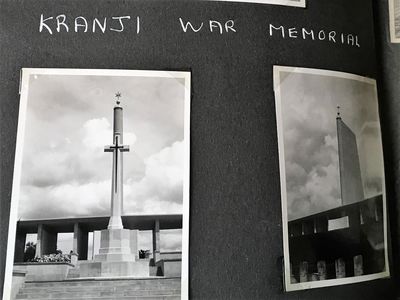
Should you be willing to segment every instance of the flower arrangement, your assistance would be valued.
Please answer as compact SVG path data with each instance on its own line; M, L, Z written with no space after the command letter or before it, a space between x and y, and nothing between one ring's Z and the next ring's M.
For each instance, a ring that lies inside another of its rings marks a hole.
M150 250L141 250L143 249L139 250L139 258L142 259L148 258L150 254Z
M41 257L36 257L33 259L28 262L46 263L61 262L69 263L71 262L71 258L70 255L59 253L55 254L44 255Z

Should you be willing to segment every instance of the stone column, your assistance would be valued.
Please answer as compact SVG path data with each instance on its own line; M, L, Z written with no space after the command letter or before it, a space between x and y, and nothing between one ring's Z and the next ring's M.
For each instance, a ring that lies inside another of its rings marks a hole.
M318 281L319 280L319 276L318 273L313 273L312 275L311 273L310 280L311 281Z
M154 225L153 232L153 258L155 264L160 258L160 227L159 220L156 220Z
M326 280L327 278L326 274L327 274L326 266L326 262L324 261L318 261L317 263L317 267L319 278L319 280Z
M308 262L304 261L300 263L299 268L300 282L307 282L308 280Z
M95 255L99 254L100 243L101 237L101 231L95 230L97 231L93 231L93 239L92 256L92 261L95 257Z
M326 217L319 217L314 220L315 224L315 233L327 232L328 230L328 218Z
M293 273L293 266L291 262L290 265L290 271L291 279L291 283L297 283L297 281Z
M363 275L363 259L362 255L356 255L358 256L354 256L353 260L354 266L354 276L359 276Z
M383 215L381 211L382 209L380 207L379 203L376 201L374 201L373 210L374 208L374 217L376 222L382 221L381 220L381 216Z
M23 262L24 260L24 256L26 240L26 233L24 232L20 232L17 227L16 239L15 240L14 258L14 262Z
M36 257L40 257L44 255L55 253L57 249L57 232L50 231L52 230L46 226L42 224L39 224L38 227L37 239L36 252Z
M360 215L360 211L358 208L354 208L349 211L348 210L349 227L353 229L355 231L360 231L361 219Z
M345 261L341 258L335 260L335 264L336 278L345 278L346 276L346 272Z
M78 259L81 260L87 260L88 244L88 233L79 223L75 223L74 226L73 247L73 252L77 254L78 254Z
M138 244L138 230L130 230L130 243L131 253L135 255L135 259L137 260L139 259Z
M42 254L42 245L41 241L42 231L42 224L39 224L38 226L37 233L37 237L36 248L35 257L40 257Z

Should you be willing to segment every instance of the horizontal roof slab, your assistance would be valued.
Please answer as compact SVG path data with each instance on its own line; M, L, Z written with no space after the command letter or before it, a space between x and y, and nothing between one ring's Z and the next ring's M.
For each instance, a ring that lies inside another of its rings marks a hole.
M74 232L74 224L78 223L83 229L87 231L102 230L107 229L109 218L108 216L100 216L98 217L89 217L69 218L49 219L27 220L21 220L17 222L17 229L19 232L32 233L36 233L39 224L43 224L51 230L58 232ZM160 226L160 230L171 229L182 229L182 214L175 214L173 215L134 215L122 216L123 225L126 229L149 230L153 229L156 220L159 220Z

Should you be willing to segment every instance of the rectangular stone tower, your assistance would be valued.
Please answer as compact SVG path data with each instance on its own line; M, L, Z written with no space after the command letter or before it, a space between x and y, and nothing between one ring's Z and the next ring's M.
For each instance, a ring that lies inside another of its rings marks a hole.
M356 137L352 130L344 123L339 113L336 119L337 126L338 148L339 161L340 179L340 185L342 205L345 205L364 200L364 193L362 181L360 164Z

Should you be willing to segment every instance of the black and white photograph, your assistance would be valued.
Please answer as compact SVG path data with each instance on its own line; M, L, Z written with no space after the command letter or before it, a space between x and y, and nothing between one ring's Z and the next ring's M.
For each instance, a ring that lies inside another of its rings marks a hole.
M21 70L19 118L13 181L6 269L3 299L141 299L188 299L189 193L190 72L164 71L67 69L25 69Z
M383 157L376 85L375 80L346 73L324 70L290 67L274 66L274 86L278 135L284 250L284 275L285 289L289 291L352 283L376 279L389 276L388 261L386 204Z
M306 6L306 0L212 0L214 1L218 1L237 2L246 2L250 3L269 4L286 6L300 7L305 8Z
M390 38L392 43L400 43L400 0L389 0L389 13L390 33Z

